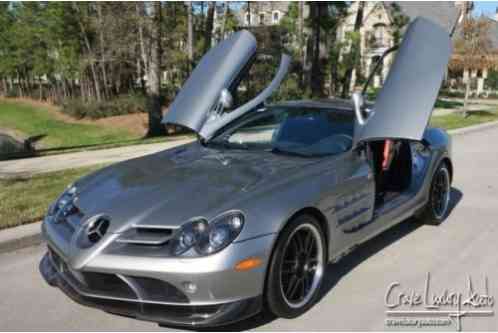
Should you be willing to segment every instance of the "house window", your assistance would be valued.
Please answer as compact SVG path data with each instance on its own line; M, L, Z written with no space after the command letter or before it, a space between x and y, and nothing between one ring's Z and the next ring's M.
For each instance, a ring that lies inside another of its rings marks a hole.
M245 17L245 21L246 25L250 25L251 23L251 17L250 13L247 13Z
M274 11L273 14L272 20L274 24L275 24L279 23L280 17L280 13L278 11Z
M264 25L265 20L265 16L264 14L260 14L259 17L259 23L262 25Z
M382 47L387 45L386 36L386 28L385 24L381 23L380 24L376 24L374 27L374 47Z

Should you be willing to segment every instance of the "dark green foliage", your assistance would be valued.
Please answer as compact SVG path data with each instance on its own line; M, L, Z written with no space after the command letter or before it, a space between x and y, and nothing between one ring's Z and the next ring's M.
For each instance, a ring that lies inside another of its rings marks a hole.
M94 101L86 102L81 99L70 99L63 103L61 111L66 114L78 119L87 118L95 119L120 115L145 112L146 102L145 96L136 94L138 95L123 95L116 97L111 100L98 102Z
M438 99L435 104L435 108L454 109L459 108L463 106L463 103L456 101L451 101Z
M490 89L494 90L498 90L498 71L494 70L492 70L488 72L488 76L486 80L485 79L486 86ZM496 93L495 94L496 96Z
M440 91L439 95L443 97L456 98L464 98L465 96L465 91L454 91L444 90L440 90Z

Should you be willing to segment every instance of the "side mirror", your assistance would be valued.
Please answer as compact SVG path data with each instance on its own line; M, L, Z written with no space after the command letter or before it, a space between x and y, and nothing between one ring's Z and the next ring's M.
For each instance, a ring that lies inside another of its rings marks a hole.
M360 125L365 125L366 121L366 119L364 115L364 103L365 105L363 93L359 92L353 92L352 96L352 100L354 105L354 109L357 120Z
M229 90L225 88L221 91L219 99L219 103L223 106L224 109L228 109L232 107L233 103L233 99L232 95Z

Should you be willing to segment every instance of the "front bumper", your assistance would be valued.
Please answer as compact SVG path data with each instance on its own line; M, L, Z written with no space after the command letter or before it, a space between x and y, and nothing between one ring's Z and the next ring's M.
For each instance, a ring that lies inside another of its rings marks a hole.
M42 233L48 245L48 252L40 263L40 271L48 283L59 288L75 301L88 306L99 308L109 312L169 325L184 326L217 326L240 320L260 312L266 270L276 234L272 234L233 243L223 250L210 256L194 258L182 258L166 257L161 254L161 248L144 246L125 246L114 242L118 234L108 234L92 247L80 248L75 240L75 231L68 229L66 223L50 223L45 221L42 226ZM262 258L261 266L245 271L238 271L234 268L240 261L252 257Z
M114 280L107 283L102 283L100 288L93 288L86 283L80 281L81 277L74 276L79 272L71 272L70 268L53 252L49 249L41 261L39 268L42 275L48 284L58 288L74 301L82 305L97 308L110 313L168 325L181 326L209 327L223 325L244 319L256 314L261 310L262 302L262 297L258 296L226 303L202 304L189 304L188 298L177 294L174 302L165 302L149 299L142 299L142 291L132 288L125 288ZM112 274L101 274L101 278L105 279ZM169 296L172 300L175 295L169 290ZM127 283L131 283L125 277L120 276ZM155 291L164 294L164 289ZM168 286L168 283L161 286Z

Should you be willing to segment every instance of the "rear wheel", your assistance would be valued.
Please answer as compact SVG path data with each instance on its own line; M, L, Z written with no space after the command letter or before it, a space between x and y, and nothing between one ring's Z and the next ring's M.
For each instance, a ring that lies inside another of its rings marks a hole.
M422 218L426 224L438 225L447 217L449 209L451 186L451 179L447 164L442 162L436 171L432 179L429 197L429 201L423 211Z
M277 242L272 259L270 263L265 295L268 308L274 315L285 318L293 318L299 316L310 308L318 297L327 260L326 243L320 225L316 219L309 215L301 215L291 221L281 234Z

